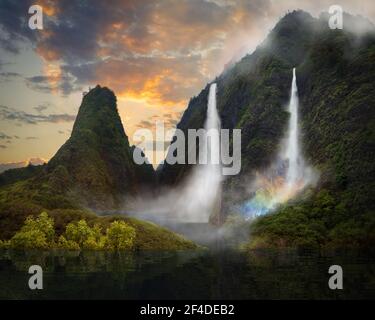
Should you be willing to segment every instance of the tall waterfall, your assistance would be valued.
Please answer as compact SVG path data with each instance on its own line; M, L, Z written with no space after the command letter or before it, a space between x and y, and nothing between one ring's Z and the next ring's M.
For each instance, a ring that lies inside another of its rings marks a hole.
M205 157L206 163L197 165L187 182L186 189L182 191L183 201L183 205L180 211L183 216L183 221L198 222L208 222L210 215L220 209L221 189L221 182L222 178L220 160L220 131L221 125L219 116L216 105L216 83L212 83L209 90L206 120L204 128L205 130L204 140L200 147L200 153Z
M286 137L282 146L282 151L270 168L262 173L258 173L254 183L251 187L251 194L250 199L243 204L240 209L244 215L248 218L265 214L275 209L281 204L293 198L307 185L315 181L315 175L312 169L306 165L301 153L298 111L299 103L295 68L293 68L293 75L290 94L290 99L288 107L288 111L290 115Z
M222 176L220 160L220 120L216 106L216 83L212 83L209 90L206 118L204 126L204 136L200 139L199 152L203 159L197 159L205 162L200 162L194 167L183 184L174 188L167 190L158 197L147 201L143 198L138 200L134 206L134 211L137 215L147 219L154 220L160 223L186 222L191 223L207 223L211 215L218 212L221 206L221 186Z
M295 68L293 68L293 76L291 89L290 100L288 110L290 114L288 134L287 140L285 157L288 162L288 166L286 179L289 186L296 184L301 177L302 169L302 159L299 148L299 139L298 116L298 106L299 102L298 97L298 91L297 87L296 80Z

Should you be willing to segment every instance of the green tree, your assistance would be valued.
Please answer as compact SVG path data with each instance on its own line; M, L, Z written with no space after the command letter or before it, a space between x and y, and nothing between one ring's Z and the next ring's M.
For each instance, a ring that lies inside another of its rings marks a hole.
M10 241L10 246L17 248L40 248L45 249L53 246L55 233L54 228L54 220L48 216L47 212L42 212L39 217L35 218L31 216L27 217L24 224L20 230L14 235Z
M80 246L74 241L70 240L67 240L62 234L59 238L58 243L58 248L62 249L71 250L80 250Z
M94 250L101 249L104 247L105 240L102 234L100 225L95 225L92 229L85 220L81 220L77 222L72 222L67 225L64 239L61 240L61 245L74 246L71 242L76 243L80 248L85 249L90 249ZM65 238L66 242L63 242Z
M82 219L77 222L72 222L70 223L66 226L65 237L68 240L76 242L81 248L86 240L87 241L90 237L94 237L94 233L93 231L88 225L86 221Z
M20 231L15 234L12 238L11 241L11 245L13 248L32 249L47 249L49 246L45 234L39 230L31 230L27 231Z
M123 221L113 221L106 231L107 240L106 238L106 248L114 250L121 250L132 249L133 245L136 234L135 229L127 224Z

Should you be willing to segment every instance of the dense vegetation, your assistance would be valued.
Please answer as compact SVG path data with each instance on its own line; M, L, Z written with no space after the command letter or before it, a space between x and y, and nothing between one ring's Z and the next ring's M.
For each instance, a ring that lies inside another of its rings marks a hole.
M227 178L223 186L222 217L232 214L236 205L247 199L246 189L254 172L268 167L278 150L289 116L285 109L289 99L292 68L296 67L300 104L300 117L305 158L320 172L319 184L270 215L257 219L251 228L252 247L267 246L301 246L354 245L365 246L374 244L375 225L374 216L374 176L375 125L374 121L375 27L361 17L345 16L346 26L343 30L329 30L326 16L315 19L303 11L293 11L280 20L264 42L252 54L245 57L214 80L218 85L217 102L223 129L242 129L242 170L240 175ZM84 97L70 138L60 149L47 165L38 167L6 172L0 175L0 239L11 239L22 225L26 217L45 211L54 219L57 234L62 235L68 223L83 218L92 228L94 220L106 224L114 217L99 218L81 209L114 210L123 205L125 197L140 191L145 185L153 186L154 176L151 166L136 166L133 162L130 147L119 117L113 92L108 89L97 86ZM184 248L194 246L172 233L148 223L120 218L136 229L135 246L141 248ZM203 128L207 107L208 84L198 96L191 99L178 127L183 130ZM190 170L190 165L164 165L157 170L159 184L178 184ZM360 33L353 31L353 26L358 30L372 29L371 33ZM224 221L220 218L213 217L213 221ZM107 231L108 225L102 226Z
M17 249L49 249L54 248L74 250L85 249L98 250L102 249L113 250L129 250L133 248L136 235L135 229L123 221L115 221L111 223L104 234L100 225L96 224L91 228L84 219L67 224L65 232L56 239L55 234L54 220L46 212L42 212L37 218L30 216L26 219L24 224L20 230L8 241L1 241L0 245L4 247L9 247Z
M97 86L84 97L75 122L71 136L46 165L9 170L0 175L0 240L13 247L34 247L49 248L53 247L102 249L131 247L137 250L142 249L189 249L196 248L195 244L172 232L156 225L120 215L100 217L90 210L112 212L124 205L124 199L153 185L154 175L152 165L139 166L133 162L132 153L134 147L130 147L117 110L115 94L108 89ZM54 236L52 240L42 229L38 229L39 225L53 223ZM80 240L72 234L80 230L86 234L87 238ZM131 241L121 237L121 230L131 235L134 231L135 237L130 237ZM30 215L34 217L45 211L51 217L26 218Z
M239 176L227 178L224 186L222 215L233 214L234 207L247 197L246 187L254 171L266 168L277 152L289 116L285 109L289 99L292 68L296 67L300 101L300 116L303 136L302 140L305 157L320 173L320 180L315 189L306 191L300 198L289 203L270 215L257 219L251 228L252 241L251 246L346 245L369 245L375 243L374 198L374 163L375 137L374 108L375 94L373 89L375 76L375 27L362 17L344 15L345 25L344 30L332 30L328 28L327 16L323 15L317 20L301 10L289 13L278 22L265 41L252 54L247 56L214 80L218 85L217 102L223 128L242 128L242 170ZM203 127L206 112L207 86L198 96L192 99L178 126L183 129ZM162 183L178 183L188 170L188 166L175 165L162 167L159 176ZM357 30L373 30L359 34Z
M10 210L14 207L26 205L30 207L37 206L48 209L61 208L78 208L87 207L97 210L114 210L122 206L125 197L133 195L144 187L151 186L153 182L153 170L151 165L136 165L133 161L131 148L121 122L117 109L115 96L111 90L97 86L84 96L70 137L45 166L16 169L4 172L0 177L0 212Z
M0 247L21 249L59 249L78 250L82 249L97 250L137 250L158 249L163 250L196 249L197 247L194 243L168 230L149 222L141 221L137 219L121 216L110 216L100 217L90 212L79 210L66 210L58 209L48 212L42 212L40 215L28 216L21 227L7 240L0 240Z

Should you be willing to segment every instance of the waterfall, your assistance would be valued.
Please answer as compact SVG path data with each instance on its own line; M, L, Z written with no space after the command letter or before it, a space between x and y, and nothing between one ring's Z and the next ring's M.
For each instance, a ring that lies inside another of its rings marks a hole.
M298 182L301 177L302 161L299 148L299 139L298 116L298 91L297 87L296 80L295 68L293 68L293 76L291 89L290 100L288 110L290 114L288 133L285 156L288 162L288 167L287 171L286 180L289 186L291 186Z
M265 214L275 209L281 204L293 198L308 185L316 181L317 176L311 168L305 165L305 162L301 153L298 111L299 103L295 68L293 68L293 73L288 110L290 115L286 137L280 154L268 170L262 173L258 173L254 182L250 189L251 193L250 199L241 205L240 210L246 218L251 218Z
M183 216L182 221L199 222L208 222L211 215L220 210L221 188L221 182L222 178L220 160L220 129L221 127L220 120L216 105L216 83L212 83L210 86L208 100L205 126L204 124L205 133L203 142L200 146L200 154L206 157L206 163L197 165L187 182L185 189L182 193L183 198L180 213Z
M207 167L205 168L208 178L212 175L217 176L217 171L221 170L220 169L220 129L221 125L220 120L216 106L216 83L214 83L210 86L205 125L206 138L204 143L202 147L203 149L203 153L207 155Z
M221 203L221 186L222 176L220 160L220 120L216 105L216 83L212 83L209 90L206 116L203 139L199 139L199 155L203 155L203 159L204 163L198 163L191 171L182 185L166 190L163 194L156 198L145 201L144 197L140 199L134 204L134 212L145 219L153 220L159 223L207 223L212 215L220 211Z

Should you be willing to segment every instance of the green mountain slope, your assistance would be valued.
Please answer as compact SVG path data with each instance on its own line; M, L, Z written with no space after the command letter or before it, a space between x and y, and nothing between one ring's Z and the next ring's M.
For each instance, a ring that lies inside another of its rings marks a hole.
M224 186L222 215L230 214L232 205L244 200L244 187L254 171L268 167L277 152L289 116L285 108L288 103L293 66L296 70L300 101L300 113L305 157L320 171L321 177L317 187L277 212L257 220L252 227L253 245L293 245L306 244L319 245L332 243L343 244L363 244L374 243L375 228L373 199L374 195L374 101L375 74L374 70L375 46L375 28L365 19L348 15L343 16L347 27L342 30L330 30L325 15L317 19L302 11L293 11L280 20L264 42L250 55L246 56L231 68L214 80L218 85L217 102L223 128L242 128L242 170L239 176L226 178ZM203 127L207 105L207 86L198 96L192 99L178 127L184 130ZM178 184L190 169L187 165L164 165L159 175L161 183ZM364 26L373 32L358 34Z
M96 210L110 210L121 206L126 196L135 194L148 184L153 184L153 170L151 165L138 166L133 162L132 151L122 125L117 109L115 95L109 89L98 86L84 96L70 137L45 166L27 175L20 173L24 172L31 172L31 169L20 169L14 170L13 179L17 184L9 185L1 190L0 204L10 200L17 200L17 195L26 201L45 208L66 208L87 207ZM9 171L0 176L4 181L8 181ZM25 176L28 180L21 179Z

